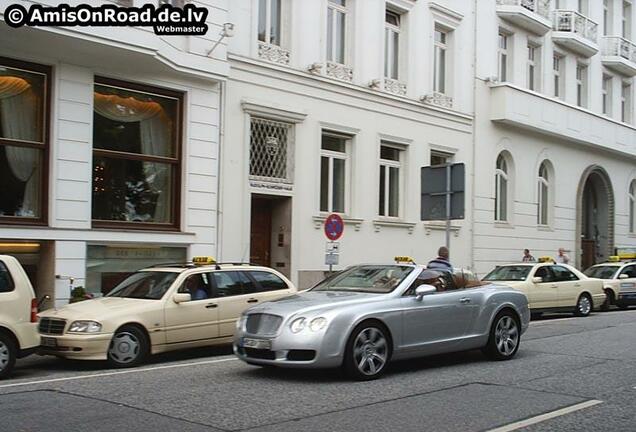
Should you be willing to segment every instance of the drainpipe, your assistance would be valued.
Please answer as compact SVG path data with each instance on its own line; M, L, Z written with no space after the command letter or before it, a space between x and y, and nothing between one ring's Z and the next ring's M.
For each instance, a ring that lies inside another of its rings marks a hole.
M476 152L477 139L476 135L477 125L477 105L476 101L477 97L477 45L478 47L477 37L478 33L477 28L477 8L478 0L474 0L474 4L472 13L474 26L473 49L473 99L472 103L473 107L472 144L472 165L470 169L471 191L470 203L471 207L470 238L470 262L471 270L475 273L475 253L474 249L475 245L475 193L476 195L475 182Z
M222 172L222 164L223 160L222 156L225 140L225 109L227 102L227 81L221 81L219 87L219 133L217 159L218 170L217 171L217 204L216 243L216 258L219 262L223 260L222 252L223 250L222 246L223 212L222 208L223 200L224 182Z

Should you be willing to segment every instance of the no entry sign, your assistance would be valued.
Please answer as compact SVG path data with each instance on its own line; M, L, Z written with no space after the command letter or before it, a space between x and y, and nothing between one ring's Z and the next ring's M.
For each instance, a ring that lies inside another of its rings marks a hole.
M344 222L342 218L337 214L330 214L326 219L324 225L324 231L327 238L332 241L336 241L342 236L344 228Z

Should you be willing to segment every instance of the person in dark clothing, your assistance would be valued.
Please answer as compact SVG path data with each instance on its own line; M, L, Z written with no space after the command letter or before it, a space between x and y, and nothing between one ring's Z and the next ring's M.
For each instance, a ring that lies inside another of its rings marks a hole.
M447 247L443 246L438 249L438 257L432 260L427 264L427 268L430 269L452 271L453 267L449 261L449 251Z

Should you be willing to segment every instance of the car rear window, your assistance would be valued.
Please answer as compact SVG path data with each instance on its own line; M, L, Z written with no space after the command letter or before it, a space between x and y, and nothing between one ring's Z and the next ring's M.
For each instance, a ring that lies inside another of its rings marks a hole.
M13 291L15 288L11 275L8 269L3 262L0 262L0 293Z
M287 289L288 287L286 283L282 279L276 275L272 273L264 271L250 271L248 272L261 288L261 291L271 291Z

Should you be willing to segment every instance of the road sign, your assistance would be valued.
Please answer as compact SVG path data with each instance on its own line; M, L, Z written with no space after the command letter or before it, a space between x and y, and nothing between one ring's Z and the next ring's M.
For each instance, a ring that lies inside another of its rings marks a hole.
M331 266L336 265L338 265L339 261L339 254L335 253L326 253L325 258L325 264L330 266L330 272L332 271Z
M340 252L340 243L338 242L337 242L330 241L326 242L326 253L330 253L337 254Z
M425 221L432 220L445 220L447 217L447 195L450 195L450 212L449 219L464 219L464 211L465 167L463 163L450 164L450 184L447 184L447 165L423 167L421 170L421 220Z
M337 214L330 214L326 219L324 225L324 231L327 238L332 241L338 240L342 236L344 228L344 222L342 218Z

